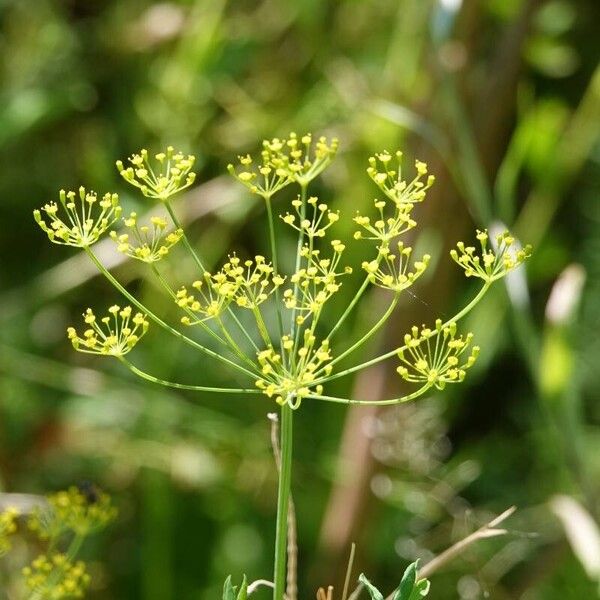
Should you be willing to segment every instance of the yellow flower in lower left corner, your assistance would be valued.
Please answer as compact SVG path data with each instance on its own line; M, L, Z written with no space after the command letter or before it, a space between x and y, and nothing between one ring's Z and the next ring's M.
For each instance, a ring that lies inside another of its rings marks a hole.
M72 343L75 350L86 353L114 356L116 357L125 355L131 350L146 332L149 326L146 316L139 312L134 314L130 305L122 308L116 304L107 309L110 314L99 319L89 307L83 315L85 323L89 326L80 337L74 327L69 327L67 331L68 336Z

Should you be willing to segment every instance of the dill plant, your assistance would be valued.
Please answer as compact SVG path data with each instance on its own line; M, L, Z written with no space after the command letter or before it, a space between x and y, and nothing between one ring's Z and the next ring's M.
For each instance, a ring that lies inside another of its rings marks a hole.
M369 158L367 172L380 194L369 214L355 214L354 243L365 244L365 260L358 267L365 273L359 289L328 331L321 321L330 301L354 267L344 262L347 240L336 239L333 233L341 214L308 192L311 184L330 164L338 150L338 141L291 133L286 139L264 140L259 156L240 156L237 164L227 166L231 175L265 203L271 256L240 257L232 253L219 269L210 271L188 239L171 204L172 197L194 184L194 157L169 148L152 156L146 149L115 165L123 179L151 200L163 205L165 214L141 225L135 212L123 217L117 194L97 195L84 189L59 193L59 200L34 211L34 217L51 242L80 248L131 305L109 307L107 315L98 318L90 308L84 314L84 330L68 329L68 336L77 351L114 357L135 374L148 381L165 386L201 392L264 395L280 407L280 460L273 583L273 600L283 600L286 589L287 514L289 509L292 465L293 414L306 401L324 401L337 403L390 405L415 400L433 389L462 381L479 354L471 333L460 333L457 323L483 298L492 284L520 265L530 255L530 246L522 248L507 231L491 239L487 231L476 232L477 246L459 242L450 255L467 276L480 280L480 288L472 300L450 319L412 328L393 350L340 370L339 364L362 347L389 320L401 296L426 271L431 256L413 257L413 251L400 237L415 227L414 208L426 199L427 190L435 183L425 163L417 160L409 176L404 173L402 152L381 152ZM127 356L153 323L194 349L247 378L247 387L226 388L166 381L140 370ZM107 231L121 253L147 264L151 275L182 312L178 325L167 323L135 297L102 264L92 246ZM403 396L375 401L327 395L326 384L385 360L398 361L397 374L415 388ZM389 291L389 304L382 314L357 340L345 343L338 331L372 285ZM187 248L199 271L197 280L173 288L157 266L179 242ZM280 271L275 226L291 227L297 234L295 269L287 275ZM417 578L416 565L411 565L394 597L398 600L426 596L428 586ZM279 191L294 185L298 195L275 217L274 200ZM197 326L219 346L217 352L196 340L188 331ZM247 583L237 591L227 579L224 598L246 598ZM244 310L253 316L254 330L249 330L238 316ZM373 599L384 597L364 576L362 580ZM267 323L266 304L275 304L276 323Z

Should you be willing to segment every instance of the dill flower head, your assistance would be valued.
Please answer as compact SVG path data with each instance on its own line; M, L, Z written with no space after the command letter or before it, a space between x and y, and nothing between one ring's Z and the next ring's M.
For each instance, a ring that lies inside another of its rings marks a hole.
M467 277L478 277L489 283L501 278L522 264L531 254L532 246L528 245L522 248L518 244L515 239L508 231L499 234L491 241L487 230L478 231L476 236L480 244L480 252L473 246L467 246L462 242L457 242L457 248L450 251L451 258L464 270Z
M94 497L90 498L74 486L67 490L58 492L48 497L48 507L36 508L32 513L28 522L29 529L37 534L40 539L54 539L65 531L70 531L81 536L88 535L103 528L116 517L117 511L113 505L110 496L100 491L95 492Z
M42 555L35 559L30 565L22 570L27 587L33 592L33 596L42 600L63 600L83 597L90 583L90 577L86 570L85 564L81 561L73 562L67 555L60 553L55 553L49 556Z
M10 551L11 545L9 538L12 534L16 532L17 526L16 521L19 514L17 510L13 508L9 508L0 514L0 557Z
M409 270L412 251L412 247L404 246L403 242L397 242L397 254L392 254L388 246L382 246L379 251L380 253L377 259L369 262L365 260L362 264L363 269L367 272L369 280L374 284L380 287L392 290L398 293L409 287L425 272L430 260L430 255L425 254L420 261L413 262L413 271Z
M80 187L78 192L61 190L59 194L59 203L51 202L45 205L39 210L33 210L34 219L52 242L58 244L84 248L93 245L107 229L117 220L121 213L118 195L107 193L100 200L93 191L87 192L84 187Z
M157 154L151 159L147 150L143 149L138 153L129 158L130 165L126 167L121 160L116 162L117 169L122 177L130 184L140 189L144 196L157 199L164 202L177 193L189 187L194 183L196 176L191 170L195 162L195 155L185 155L169 146L166 150Z
M124 226L132 233L118 233L112 230L109 235L117 244L118 251L135 259L148 263L153 263L159 261L167 255L172 247L180 241L184 233L181 228L171 232L167 232L167 220L161 217L155 216L150 219L150 225L138 225L137 213L131 212L129 216L123 219Z
M218 318L227 307L233 302L239 307L254 310L261 304L280 286L284 283L285 279L273 271L273 266L261 255L255 256L254 260L249 259L243 260L233 254L217 273L204 272L202 280L193 281L192 287L196 292L191 292L185 287L180 288L176 294L175 300L179 307L185 310L189 314L181 319L183 324L192 325L214 318Z
M118 357L127 354L147 331L149 324L145 315L139 312L134 314L130 305L123 308L117 305L113 305L108 310L109 315L105 316L98 320L91 308L87 309L83 316L88 327L80 337L72 326L68 328L67 333L75 350L85 353L114 356Z
M402 152L397 151L393 157L387 150L370 157L367 173L384 194L398 205L411 205L423 201L426 195L426 191L432 186L435 180L434 176L430 175L423 181L428 172L426 163L418 160L415 161L416 176L409 182L402 178Z
M256 380L256 385L266 395L270 398L274 397L277 403L282 405L288 403L292 409L297 409L300 405L302 400L312 393L321 394L323 390L322 384L314 385L315 380L322 374L330 375L332 368L328 363L331 359L329 341L325 340L318 344L316 338L310 329L306 329L299 339L293 340L291 336L285 336L281 339L280 352L276 352L271 346L257 354L262 377Z
M337 153L339 143L337 138L328 139L322 135L315 142L311 133L298 137L296 133L291 132L281 153L286 157L287 169L293 180L303 186L307 185L326 169Z
M424 327L420 330L415 325L410 333L404 336L405 348L399 351L398 356L403 365L398 367L397 371L405 381L432 385L441 390L449 383L463 382L466 374L466 370L474 364L479 353L479 346L473 346L470 353L466 359L460 357L466 352L472 341L474 335L470 332L465 336L456 336L457 331L456 322L445 325L438 318L434 330Z
M251 155L238 156L239 164L237 168L230 163L227 167L229 173L250 190L251 193L259 195L267 199L294 181L287 168L287 158L281 154L281 149L286 142L275 138L263 141L263 147L259 160L255 162Z
M389 201L374 199L374 205L379 214L377 218L373 220L369 217L358 214L353 220L358 225L363 229L354 232L354 239L366 239L380 242L382 247L386 247L395 238L405 233L416 226L416 221L410 217L413 205L409 203L393 203L390 211Z

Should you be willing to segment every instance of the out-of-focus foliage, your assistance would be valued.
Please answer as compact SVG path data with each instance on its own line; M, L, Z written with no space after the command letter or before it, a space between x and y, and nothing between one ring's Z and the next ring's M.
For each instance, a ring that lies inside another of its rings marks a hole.
M0 165L0 491L41 493L91 479L110 491L120 508L120 520L89 554L93 575L90 597L159 600L220 597L226 575L247 573L249 582L270 573L276 477L268 439L267 402L167 392L133 381L124 370L74 354L64 332L84 306L99 308L122 301L71 248L52 250L30 215L33 208L55 199L59 188L77 189L84 181L99 193L118 192L127 210L143 214L153 205L132 196L113 168L112 157L171 143L198 156L199 185L178 201L192 238L208 264L219 262L232 245L259 254L268 245L260 205L223 174L236 156L254 151L262 138L310 130L340 138L340 152L317 191L336 209L369 211L375 192L365 173L367 157L384 146L426 159L437 178L424 221L432 225L412 241L416 253L456 242L475 226L495 234L506 227L536 248L525 273L518 272L470 317L466 327L484 350L467 386L415 404L375 413L353 408L347 419L337 407L307 405L297 414L294 488L299 524L300 587L304 591L342 580L349 543L358 541L357 565L389 592L397 584L402 566L419 558L423 563L511 504L519 505L507 536L478 543L431 577L433 598L564 599L594 598L599 575L594 557L585 554L600 519L600 425L598 359L600 352L600 80L597 32L599 10L594 0L435 1L431 0L254 1L6 0L0 4ZM448 315L472 291L450 259L432 263L380 343L388 349L424 311ZM167 377L209 385L227 378L217 363L199 363L174 341L135 350L148 368ZM163 314L175 318L176 310L141 279L144 264L113 253L111 243L99 247L118 275ZM359 380L340 383L340 393L366 389L383 394L392 374L376 370ZM0 590L22 566L25 550L13 538L14 548L0 568ZM176 245L170 252L175 278L191 281L193 268ZM362 306L355 327L382 298L374 293ZM279 245L291 260L294 243L283 235ZM355 279L345 282L341 293L352 296Z

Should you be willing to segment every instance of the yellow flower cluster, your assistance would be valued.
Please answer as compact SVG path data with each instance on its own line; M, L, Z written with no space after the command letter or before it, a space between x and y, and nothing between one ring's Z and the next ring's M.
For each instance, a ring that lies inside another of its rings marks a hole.
M130 184L140 189L144 196L157 199L164 202L177 193L191 186L195 180L195 173L191 172L195 161L195 155L185 155L169 146L166 150L155 155L152 162L146 149L142 149L139 154L134 154L129 160L130 166L125 167L122 161L117 161L116 166L121 176Z
M385 201L376 199L373 204L379 213L379 218L373 221L367 216L357 215L353 220L367 232L367 236L360 230L355 232L354 239L361 239L376 240L380 241L383 246L387 245L395 238L405 233L416 226L416 221L411 218L412 204L394 204L392 216L386 216L386 209L389 203Z
M404 366L397 367L397 371L405 381L432 385L441 390L448 383L462 382L466 374L466 369L470 368L475 362L479 353L479 346L473 346L469 356L461 363L461 355L466 352L472 341L473 333L468 333L465 337L456 335L457 330L456 323L445 325L438 318L434 330L424 327L420 330L415 325L410 333L404 336L405 348L397 354ZM435 343L431 340L435 336Z
M193 325L218 316L233 302L243 308L254 309L267 299L276 289L284 283L284 278L275 273L271 264L266 262L265 257L258 255L252 260L243 261L235 255L231 257L215 275L205 271L203 280L194 281L191 286L196 290L196 294L189 292L186 287L180 288L176 295L176 301L179 306L188 312L201 314L201 318L193 319L188 316L182 317L181 322L187 325Z
M427 166L423 161L415 160L416 175L410 183L402 179L402 151L395 152L396 165L392 165L393 157L389 152L384 151L369 158L369 166L366 172L388 198L398 205L414 204L423 201L427 191L433 184L435 179L433 175L429 175L426 181L421 181L427 173Z
M300 232L303 232L309 239L320 238L324 237L328 228L339 220L339 211L330 211L326 203L319 203L317 197L308 197L307 204L312 207L313 216L309 219L302 215L302 202L299 198L293 201L292 204L298 216L288 213L280 217L284 222Z
M80 187L78 192L61 190L59 194L60 207L56 202L51 202L43 206L41 210L33 210L34 219L52 242L58 244L84 248L93 245L105 231L117 220L121 213L118 195L107 193L99 200L94 192L86 192L85 187Z
M185 232L181 229L166 233L167 220L156 216L151 218L151 225L138 226L137 213L131 212L129 216L123 219L126 228L132 231L133 237L127 233L110 232L110 236L117 244L118 251L138 260L148 263L157 262L167 255L172 247L179 242Z
M51 556L41 555L32 562L30 566L26 567L22 571L28 588L34 593L33 597L43 600L57 600L77 598L82 598L90 583L90 577L86 571L85 565L82 561L73 562L64 554L56 553Z
M319 313L325 304L339 289L342 284L337 280L341 275L350 274L352 271L351 267L345 267L342 271L338 271L341 256L345 249L345 245L339 240L332 240L331 245L333 252L331 257L323 258L319 249L315 249L308 245L304 245L300 251L300 256L304 264L290 277L290 282L295 286L284 291L283 298L286 308L301 312L296 317L296 324L303 325L309 317Z
M11 546L9 536L15 532L17 527L16 522L19 512L13 508L9 508L0 514L0 556L4 555L10 550Z
M329 141L325 137L321 137L313 144L312 134L303 135L299 138L293 131L287 139L274 138L270 140L264 140L259 164L255 166L251 155L239 156L239 167L229 164L227 168L229 172L252 192L265 198L269 198L278 191L294 181L305 186L322 172L329 164L337 152L338 142L335 138Z
M86 353L115 356L121 356L127 354L147 331L149 324L145 316L140 312L133 314L131 306L122 307L113 304L108 310L110 316L106 316L100 319L100 324L91 308L87 309L83 316L85 322L89 327L83 333L83 337L79 336L73 326L67 329L68 338L70 339L75 350Z
M450 255L457 264L463 268L467 277L478 277L489 283L501 278L514 269L521 265L531 254L532 247L528 245L523 248L518 247L514 237L507 231L497 234L493 248L488 247L489 237L487 230L478 231L476 236L480 243L481 251L479 255L475 246L467 246L462 242L457 242L457 249L450 250Z
M430 255L425 254L420 261L414 262L413 270L409 271L411 253L413 248L404 246L403 242L398 242L397 247L397 254L391 254L387 246L380 248L380 257L376 260L362 262L362 267L367 273L370 281L377 286L399 292L409 287L425 272L430 260Z
M60 491L48 497L48 507L36 508L32 513L28 522L29 528L38 535L40 539L54 539L66 531L70 531L80 536L86 536L103 528L116 517L117 511L108 495L100 491L96 491L93 498L89 498L76 487L72 487L65 491Z
M281 341L280 352L276 352L272 347L258 353L258 361L261 368L262 377L256 381L256 386L264 392L269 398L274 397L279 404L289 403L290 407L295 409L299 407L302 400L310 394L313 383L317 378L317 371L322 371L326 376L331 373L332 367L327 364L331 359L329 344L328 340L324 340L317 346L315 337L311 330L304 330L301 345L289 336L284 336ZM320 395L323 390L322 385L316 385L313 392Z

